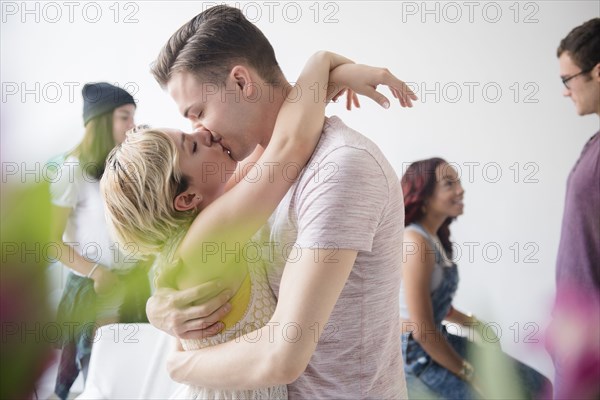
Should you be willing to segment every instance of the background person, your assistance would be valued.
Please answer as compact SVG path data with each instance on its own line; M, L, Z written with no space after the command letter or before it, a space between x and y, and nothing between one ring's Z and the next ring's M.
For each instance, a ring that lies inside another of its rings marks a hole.
M556 264L556 285L557 293L553 313L553 320L549 327L547 347L553 359L555 370L554 392L557 399L568 398L582 398L591 399L600 396L600 295L600 132L596 132L587 142L568 177L560 239ZM600 116L600 18L594 18L575 28L561 41L557 51L561 79L565 86L563 95L573 101L577 114L581 116L592 115Z
M126 131L134 126L135 101L127 91L105 82L85 84L82 91L84 103L83 116L85 131L84 137L76 147L51 163L56 169L56 175L50 185L52 203L51 214L51 237L59 248L59 261L70 270L58 309L57 319L63 331L63 344L55 390L56 395L62 399L67 398L70 388L82 369L86 378L95 327L109 323L147 321L144 305L150 293L146 267L137 265L129 258L131 249L116 248L110 240L99 190L99 179L103 175L106 157L115 145L122 142Z
M468 338L448 333L442 322L444 320L475 329L480 343L499 341L492 331L474 317L464 314L451 305L459 283L458 268L452 260L452 247L449 227L455 218L463 214L464 191L456 170L440 157L413 162L402 177L402 188L405 198L405 225L403 276L400 294L400 306L402 322L402 346L409 397L433 396L445 399L469 399L493 395L486 381L488 371L481 371L473 367L474 352L490 351L488 344L480 348L474 346L469 347ZM507 384L516 386L516 394L522 387L528 398L536 398L549 383L543 376L531 368L503 354L503 359L517 371L517 382L512 382L507 378ZM498 368L496 379L502 379L502 371ZM490 350L500 352L497 347Z

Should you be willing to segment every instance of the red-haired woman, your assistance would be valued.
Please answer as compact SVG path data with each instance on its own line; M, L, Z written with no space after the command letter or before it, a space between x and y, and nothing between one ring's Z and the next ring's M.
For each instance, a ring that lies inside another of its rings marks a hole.
M461 312L452 307L452 301L459 282L457 266L452 260L452 250L449 227L453 220L463 213L463 201L464 191L456 170L443 159L433 158L412 163L402 177L402 187L405 198L405 223L403 275L400 297L403 354L409 397L416 398L423 396L450 399L469 399L491 394L480 376L480 371L476 371L468 359L471 353L467 354L468 338L448 333L442 324L442 320L473 327L481 336L483 324L476 319ZM502 360L514 367L520 382L515 382L515 389L524 391L523 395L531 398L541 393L549 381L538 372L523 364L502 354ZM491 338L488 328L487 339L495 342L498 338Z

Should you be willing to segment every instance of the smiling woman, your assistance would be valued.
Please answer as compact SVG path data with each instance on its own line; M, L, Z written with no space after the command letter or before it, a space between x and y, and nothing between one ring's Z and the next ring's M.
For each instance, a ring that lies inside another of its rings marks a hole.
M403 279L400 292L403 358L410 398L420 398L425 395L441 399L504 398L537 398L550 384L548 380L531 368L499 352L495 345L500 339L489 333L486 324L457 310L452 304L459 282L457 265L452 261L453 249L450 239L450 224L463 213L463 197L465 192L456 170L440 157L415 162L410 165L402 178L402 188L405 196L406 230L403 244L412 250L407 252L402 266ZM468 329L473 328L477 334L477 344L471 344L465 337L450 334L442 323L443 319ZM498 378L505 380L506 386L501 388L493 384ZM483 353L486 361L481 363Z

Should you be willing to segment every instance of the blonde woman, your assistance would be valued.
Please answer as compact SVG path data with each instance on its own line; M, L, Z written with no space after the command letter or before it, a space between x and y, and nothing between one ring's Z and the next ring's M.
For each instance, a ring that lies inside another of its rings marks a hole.
M220 281L232 309L223 321L223 330L215 336L200 340L182 340L181 344L187 350L203 348L230 340L267 324L275 309L275 300L266 280L265 271L269 258L249 256L241 250L251 237L267 220L308 161L318 141L323 128L326 90L308 91L309 87L325 88L330 80L340 89L350 87L360 94L366 93L371 97L382 96L373 89L379 84L387 84L403 105L410 104L410 96L414 96L404 83L383 70L353 64L342 56L320 51L309 59L297 83L279 112L271 140L257 162L238 169L228 149L208 130L200 129L191 135L168 129L148 129L128 134L127 140L108 157L106 174L100 184L110 222L118 241L138 243L141 254L160 254L160 281L181 289L216 280ZM286 386L264 381L244 388L192 387L190 395L202 398L286 398ZM251 97L256 95L255 88L248 84L240 95Z

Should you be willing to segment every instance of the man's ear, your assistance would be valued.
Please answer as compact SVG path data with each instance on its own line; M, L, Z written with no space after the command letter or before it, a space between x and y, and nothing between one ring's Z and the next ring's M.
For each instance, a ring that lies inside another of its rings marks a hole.
M592 75L593 79L594 79L598 82L600 82L600 63L599 63L597 64L596 64L592 71Z
M254 80L250 71L247 67L241 65L237 65L232 68L230 74L230 78L237 86L242 92L243 96L247 98L251 98L255 95L256 89L255 85Z
M187 191L176 196L174 200L174 206L177 211L187 211L196 208L200 204L202 200L202 196L196 193L191 192Z

